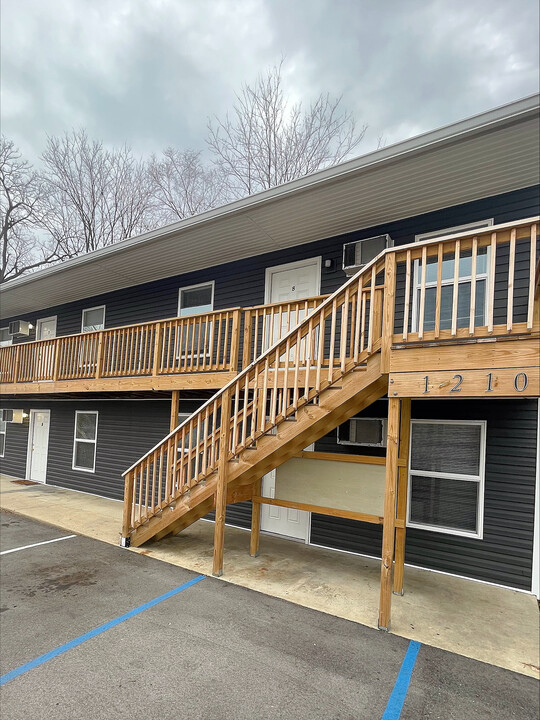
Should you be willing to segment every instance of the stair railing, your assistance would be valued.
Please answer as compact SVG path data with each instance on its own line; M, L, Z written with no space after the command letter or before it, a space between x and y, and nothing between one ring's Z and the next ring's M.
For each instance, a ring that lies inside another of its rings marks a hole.
M380 255L338 290L310 312L299 323L277 338L274 343L192 415L125 472L124 514L122 535L127 538L131 532L162 512L168 506L205 481L216 471L225 451L227 462L246 448L253 447L260 436L271 431L308 403L316 402L321 392L359 365L381 347L383 298L385 290L384 276L393 260ZM228 446L222 449L220 440L223 436L228 438ZM229 423L228 433L221 433L222 422Z

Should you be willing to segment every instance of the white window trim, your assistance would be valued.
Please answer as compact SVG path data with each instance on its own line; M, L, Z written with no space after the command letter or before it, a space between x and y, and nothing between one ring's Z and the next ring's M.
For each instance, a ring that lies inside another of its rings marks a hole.
M83 309L81 315L81 333L88 332L94 332L93 330L89 330L85 331L84 328L84 313L95 310L103 310L103 329L105 329L106 305L99 305L101 306L96 306Z
M177 317L192 317L190 316L200 314L198 313L194 313L191 315L181 315L181 295L183 291L190 290L210 285L212 290L211 295L211 302L212 310L208 312L213 312L214 306L215 284L215 280L210 280L212 281L208 281L188 286L183 286L179 288L178 293L178 298Z
M4 341L0 341L0 347L2 347L9 346L13 344L13 338L11 335L8 340ZM10 326L0 327L0 331L3 330L8 330L9 332L9 327Z
M387 444L383 444L387 429L387 418L383 417L351 417L347 422L358 419L359 420L376 420L382 422L382 427L383 443L359 443L340 439L340 433L341 425L338 425L337 434L337 444L359 447L374 447L385 448Z
M84 411L75 411L74 435L72 459L72 469L74 470L91 473L95 473L95 467L97 452L98 417L98 411ZM76 438L77 422L78 414L92 414L96 416L96 421L95 436L94 440ZM93 465L92 469L79 467L75 465L76 449L76 444L81 442L94 445Z
M5 455L5 451L7 440L7 431L8 423L0 420L0 435L4 435L4 440L3 449L0 454L0 458L3 458ZM2 426L3 424L4 428L2 430Z
M488 219L451 227L440 230L415 235L415 242L419 242L423 241L474 230L490 227L494 225L494 218L488 218ZM413 272L413 286L412 319L411 332L415 333L419 331L418 324L419 320L418 313L418 296L421 283L420 279L419 260L415 260ZM486 290L484 300L484 320L487 316L488 306L488 297L490 258L491 249L488 245L486 255L486 272L477 274L476 280L486 280ZM458 285L471 281L471 276L459 275ZM453 284L453 278L451 279L442 281L441 287L447 286ZM426 283L426 289L437 286L437 281Z
M433 419L427 420L415 419L411 421L407 493L407 527L458 536L466 537L483 540L484 516L485 470L487 424L487 420L443 420ZM475 425L481 427L480 442L480 451L479 476L461 474L413 470L411 466L412 460L413 424L422 424ZM474 482L478 482L477 507L477 532L472 532L451 528L445 528L433 525L417 523L410 520L411 487L412 489L411 474L419 476L445 479L446 478Z

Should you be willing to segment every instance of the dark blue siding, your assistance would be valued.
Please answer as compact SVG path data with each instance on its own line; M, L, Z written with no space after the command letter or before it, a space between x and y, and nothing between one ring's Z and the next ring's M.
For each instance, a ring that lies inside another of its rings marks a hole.
M466 538L411 528L407 530L406 561L412 564L529 590L531 586L535 488L536 479L537 401L533 400L413 401L412 418L431 419L458 419L487 420L486 475L485 482L484 535L482 540ZM312 515L311 543L380 557L381 550L382 528L378 526L319 515ZM364 414L368 416L372 414L369 407ZM370 448L364 448L364 453L369 454Z
M495 223L509 222L540 213L539 186L528 188L401 220L251 258L186 274L180 274L161 280L120 290L55 307L47 307L19 318L34 321L38 318L57 315L58 319L57 334L63 335L81 332L82 309L106 304L106 328L176 316L179 287L215 280L214 308L219 309L242 306L247 307L264 303L265 271L268 267L318 256L333 261L332 267L322 269L321 290L323 294L334 292L347 278L341 269L343 243L385 233L390 234L396 245L412 242L417 234L494 217ZM2 321L2 325L7 324L7 319Z

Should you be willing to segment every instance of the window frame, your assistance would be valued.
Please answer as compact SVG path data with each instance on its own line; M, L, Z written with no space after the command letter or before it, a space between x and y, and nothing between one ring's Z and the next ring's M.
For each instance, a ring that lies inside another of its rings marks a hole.
M99 419L99 411L83 410L75 410L74 434L72 458L72 469L78 471L91 473L95 473L95 469L97 452L98 423ZM77 438L76 434L77 430L77 419L80 414L96 415L95 436L94 440L83 439ZM75 465L76 451L76 444L80 442L94 445L93 464L92 469L88 468L79 467Z
M7 440L7 428L8 424L7 421L1 420L0 418L0 435L3 435L4 437L3 447L0 450L0 458L4 458L5 456L5 451Z
M214 312L215 282L214 280L213 280L186 286L179 287L178 292L177 317L190 317L194 315L206 314L207 313ZM196 289L205 286L211 286L211 305L212 309L208 311L201 313L194 313L186 314L182 315L181 310L181 299L183 291Z
M482 220L446 228L440 230L417 234L415 236L415 242L419 242L455 234L488 228L494 226L494 217ZM421 285L420 260L414 260L413 279L412 316L411 332L415 333L419 332L419 293ZM491 248L488 246L486 252L486 269L485 273L477 273L476 278L476 282L485 280L486 284L486 291L484 295L484 308L483 306L484 322L487 316L490 261ZM470 284L472 279L470 275L465 276L460 274L458 281L458 296L459 294L459 285L466 283ZM453 286L453 278L441 281L441 289L446 286ZM425 286L426 290L437 287L437 280L429 282L426 281Z
M13 336L9 335L9 325L4 327L0 327L0 331L4 330L8 330L9 339L5 341L0 340L0 347L4 347L9 346L13 344Z
M99 305L101 306L96 306L83 309L81 313L81 333L95 332L99 332L105 329L106 305ZM95 310L99 310L103 309L103 328L96 330L85 330L84 317L84 313Z
M386 448L387 418L383 417L353 417L344 422L350 422L356 420L370 421L368 420L378 421L382 423L382 429L381 433L382 439L382 443L359 443L340 439L340 431L341 427L344 423L338 424L337 433L337 444L358 447L369 447Z
M486 457L487 421L483 420L411 419L410 424L409 458L408 465L406 526L411 528L476 539L483 540L484 517L485 473ZM480 426L480 434L479 475L475 476L466 474L416 470L412 469L412 459L413 427L416 424L459 425ZM410 520L412 486L411 475L423 477L446 479L452 479L467 482L478 482L478 487L476 511L477 521L477 531L473 533L469 531L415 522Z

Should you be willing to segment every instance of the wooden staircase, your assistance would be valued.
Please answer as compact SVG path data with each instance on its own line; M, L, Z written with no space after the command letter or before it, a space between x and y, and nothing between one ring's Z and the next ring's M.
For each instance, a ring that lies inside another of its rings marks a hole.
M400 386L414 383L391 371L406 344L417 357L413 365L400 370L425 371L423 360L439 363L449 344L474 343L477 356L500 340L538 338L537 265L537 218L490 228L474 237L462 234L387 250L316 307L303 320L258 357L191 416L126 471L122 543L135 546L178 532L216 508L214 574L221 574L225 505L260 496L260 478L388 392L390 405L399 403L399 397L422 397L463 381L463 375L454 375L453 383L438 380L437 388L424 377L420 391L402 393ZM470 305L464 326L458 315L459 266L463 258L472 259ZM475 307L477 270L483 253L490 264L486 313L481 325ZM443 264L453 266L451 323L445 327L442 311ZM387 518L395 527L394 469L388 460L387 456ZM433 329L427 326L427 270L436 278ZM255 325L254 347L263 347L266 328L263 322ZM507 315L498 325L493 311L503 300ZM505 298L496 296L496 283L505 270ZM452 362L465 363L464 348L457 348ZM416 292L418 321L413 320L412 298ZM391 437L389 421L388 449L399 441ZM485 385L486 371L481 370L478 375ZM515 278L524 288L515 293ZM497 265L500 256L509 269ZM516 274L517 256L522 277ZM515 392L521 391L514 378Z
M125 473L123 544L138 546L153 538L158 539L180 531L215 508L219 519L227 503L251 499L258 479L278 466L386 393L388 385L387 375L383 372L381 348L385 262L374 262L322 303L300 323L270 348Z

